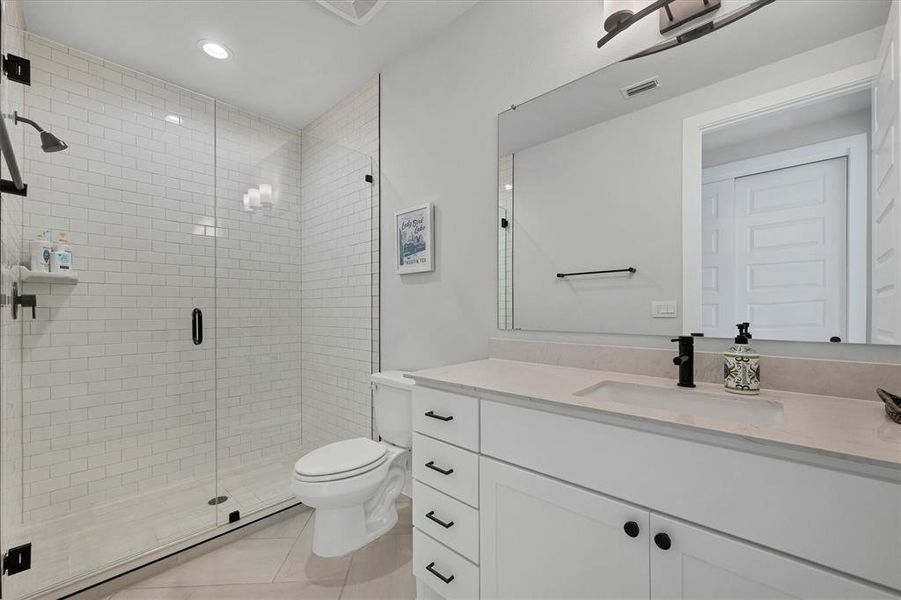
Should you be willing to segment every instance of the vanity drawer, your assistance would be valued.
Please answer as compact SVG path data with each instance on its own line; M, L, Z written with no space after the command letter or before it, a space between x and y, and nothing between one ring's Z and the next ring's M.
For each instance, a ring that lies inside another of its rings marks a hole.
M417 528L478 564L479 554L479 515L478 511L447 495L437 491L418 481L413 482L413 524Z
M414 478L471 506L478 507L478 455L468 451L419 434L413 434L413 466L412 470Z
M419 530L414 528L413 537L413 574L425 585L439 593L442 597L456 599L477 599L479 595L479 568L458 554L437 542Z
M479 402L477 398L429 388L417 385L413 391L413 430L477 452L479 448Z

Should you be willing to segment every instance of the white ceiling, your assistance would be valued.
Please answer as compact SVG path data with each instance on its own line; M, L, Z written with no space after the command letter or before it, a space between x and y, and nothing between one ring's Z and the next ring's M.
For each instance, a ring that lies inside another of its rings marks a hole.
M151 1L93 0L25 0L27 30L72 47L301 128L377 73L385 64L429 38L475 4L476 0L391 0L366 26L353 26L311 0L155 0ZM196 46L200 39L216 40L232 50L233 58L220 62L204 55Z

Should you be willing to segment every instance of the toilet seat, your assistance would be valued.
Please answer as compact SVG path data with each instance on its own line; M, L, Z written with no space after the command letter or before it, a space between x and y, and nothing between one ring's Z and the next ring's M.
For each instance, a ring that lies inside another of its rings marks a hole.
M389 448L385 443L376 442L366 438L354 438L333 443L314 450L300 459L295 463L294 472L295 478L300 481L313 482L326 482L349 478L366 473L375 469L385 462Z

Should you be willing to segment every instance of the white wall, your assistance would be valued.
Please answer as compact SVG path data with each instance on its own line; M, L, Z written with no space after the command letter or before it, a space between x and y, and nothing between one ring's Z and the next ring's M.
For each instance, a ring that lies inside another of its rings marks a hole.
M431 201L436 204L436 269L433 273L400 277L395 272L393 250L382 256L382 359L384 368L416 368L487 357L489 337L501 335L570 341L628 344L667 347L670 339L650 336L502 333L496 331L496 256L497 114L506 108L590 72L639 48L644 41L627 37L605 53L594 48L602 20L600 2L481 2L428 44L383 69L382 82L382 148L383 204L382 235L393 240L392 212L418 202ZM830 356L901 362L901 349L782 343L761 345L761 349L770 353Z
M600 2L484 2L471 9L432 42L385 68L382 73L382 238L393 241L393 213L403 207L426 201L435 202L436 269L433 273L397 276L393 246L386 245L382 258L382 359L384 368L418 368L488 356L488 338L496 325L496 250L497 114L506 108L603 66L606 54L594 49L603 16Z

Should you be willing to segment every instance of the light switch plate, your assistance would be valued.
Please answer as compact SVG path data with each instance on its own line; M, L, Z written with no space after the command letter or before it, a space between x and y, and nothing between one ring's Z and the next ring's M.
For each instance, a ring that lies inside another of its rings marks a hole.
M652 318L677 318L678 314L677 301L673 300L669 301L651 301L651 314Z

